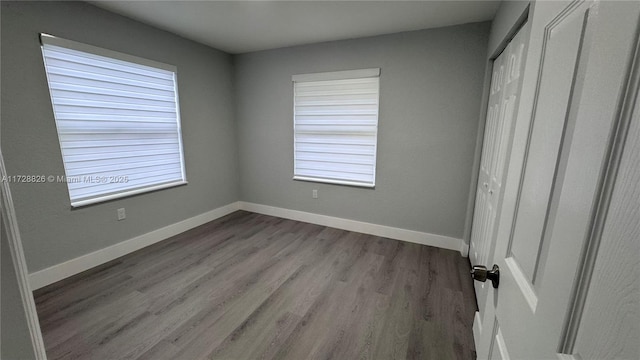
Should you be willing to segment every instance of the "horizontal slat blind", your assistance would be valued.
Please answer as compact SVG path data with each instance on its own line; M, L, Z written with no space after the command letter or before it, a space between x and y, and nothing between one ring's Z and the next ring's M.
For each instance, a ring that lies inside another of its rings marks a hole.
M322 74L305 75L294 77L294 179L370 187L375 186L377 132L379 99L379 71L373 74L370 70L364 78L349 78L349 72L327 73L330 80L317 80ZM345 75L340 78L336 79L336 74ZM304 82L305 77L313 80Z
M139 62L131 62L76 49L95 49L86 45L73 46L74 42L42 35L42 49L51 97L66 175L66 179L72 206L80 206L115 198L181 184L186 182L182 147L176 84L176 73L166 64L163 69L144 65ZM57 46L61 43L68 46Z

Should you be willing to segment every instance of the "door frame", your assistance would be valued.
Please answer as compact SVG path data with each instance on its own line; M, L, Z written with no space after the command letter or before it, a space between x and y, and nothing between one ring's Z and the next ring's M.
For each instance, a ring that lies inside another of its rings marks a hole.
M2 214L1 225L6 226L7 239L10 251L14 269L16 275L23 309L24 309L32 347L35 358L39 360L47 360L46 353L34 300L30 284L28 278L28 272L14 206L8 181L2 180L7 178L7 174L1 150L0 151L0 184Z

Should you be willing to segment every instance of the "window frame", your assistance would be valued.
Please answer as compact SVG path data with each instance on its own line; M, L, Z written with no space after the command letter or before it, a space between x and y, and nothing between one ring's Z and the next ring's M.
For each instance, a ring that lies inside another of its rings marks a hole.
M377 152L380 110L380 68L369 68L365 69L315 73L292 75L293 101L293 148L294 146L293 180L349 186L374 189L376 185L377 165ZM304 176L296 174L296 165L298 161L297 157L298 153L296 137L298 133L296 129L296 83L338 80L349 80L364 79L366 78L377 78L377 105L375 119L375 141L373 145L373 167L372 182L367 182L328 178L308 176Z
M62 155L63 145L59 133L57 117L50 85L49 74L46 63L46 58L44 50L46 44L107 58L102 60L107 61L111 59L159 69L173 73L173 90L175 106L176 128L177 143L180 159L181 180L166 182L153 183L133 188L113 191L74 200L71 197L71 192L67 183L67 192L72 209L118 199L129 197L136 195L180 186L187 185L186 165L184 153L178 83L178 72L176 66L128 54L62 38L41 32L39 36L41 47L41 53L43 58L45 74L47 78L47 85L49 92L49 99L52 104L54 118L56 118L56 134ZM62 157L65 174L65 178L69 179L66 161Z

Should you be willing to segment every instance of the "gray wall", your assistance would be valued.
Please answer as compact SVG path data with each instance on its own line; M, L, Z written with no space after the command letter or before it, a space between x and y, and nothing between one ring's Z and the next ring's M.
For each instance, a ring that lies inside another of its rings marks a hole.
M236 109L241 188L240 200L460 238L463 234L475 148L490 22L465 25L295 47L244 54L235 57ZM381 67L381 82L376 189L367 189L297 181L293 181L292 75L297 74L366 68ZM312 189L319 189L319 199L311 199Z
M30 337L26 315L23 307L16 273L14 269L14 265L9 246L5 223L0 219L1 226L0 235L0 247L1 283L2 287L0 293L0 358L4 360L21 359L32 359L35 357Z
M519 26L520 25L519 20L522 17L530 3L529 1L519 0L515 0L511 1L502 1L491 26L491 31L489 36L488 53L489 56L496 57L506 45Z
M232 57L227 54L103 10L85 3L35 2L16 3L3 1L1 11L1 144L9 175L64 175L63 167L37 33L42 32L178 66L179 89L184 147L188 185L78 209L70 210L66 185L62 183L30 184L12 184L13 196L30 273L45 268L236 201L239 196L232 79ZM126 207L127 220L116 221L116 208Z

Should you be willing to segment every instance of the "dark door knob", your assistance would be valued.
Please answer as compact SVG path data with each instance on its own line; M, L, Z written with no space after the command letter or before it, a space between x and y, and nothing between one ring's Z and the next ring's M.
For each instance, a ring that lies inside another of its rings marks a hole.
M499 284L500 274L499 266L494 264L492 270L487 270L486 266L477 265L472 267L471 274L472 278L477 281L484 282L488 279L491 281L494 288L498 288Z

